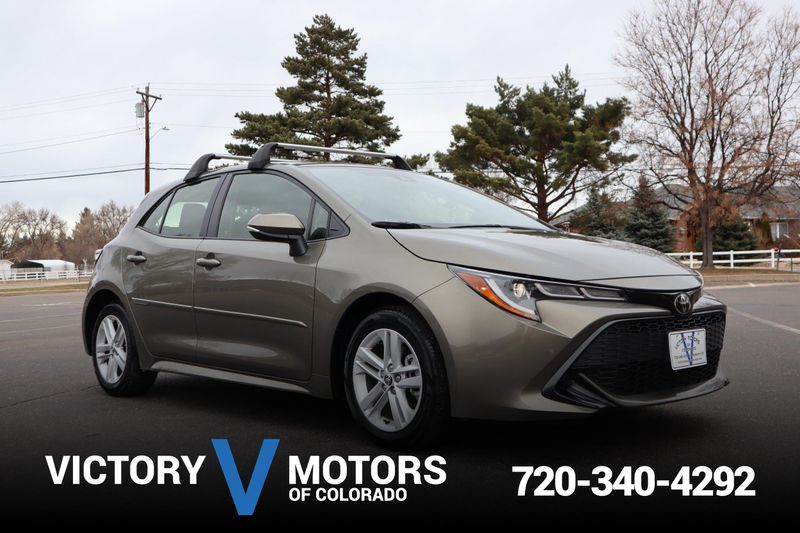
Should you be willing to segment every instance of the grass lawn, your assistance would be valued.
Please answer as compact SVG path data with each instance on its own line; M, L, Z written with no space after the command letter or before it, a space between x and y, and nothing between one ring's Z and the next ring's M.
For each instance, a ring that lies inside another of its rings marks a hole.
M9 295L27 294L32 293L56 292L73 291L86 291L88 287L88 282L83 282L71 284L59 284L35 286L15 287L10 283L6 285L0 285L0 296Z
M714 268L698 268L693 269L703 275L757 275L761 274L765 275L790 274L790 272L780 270L765 268L735 268L733 269L729 268L718 267Z

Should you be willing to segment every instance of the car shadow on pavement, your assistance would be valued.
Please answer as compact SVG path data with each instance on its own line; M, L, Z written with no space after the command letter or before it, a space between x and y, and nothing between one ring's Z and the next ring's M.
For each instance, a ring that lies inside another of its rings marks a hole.
M682 441L692 441L707 433L714 422L707 417L691 412L672 409L668 406L628 409L609 409L584 417L568 419L515 422L504 422L469 420L455 420L450 440L443 446L443 450L469 454L485 451L492 453L502 449L504 459L511 462L517 457L529 457L534 454L547 461L570 460L577 456L598 455L608 454L613 455L624 454L626 450L645 450L657 443L679 446Z
M550 460L567 459L594 449L598 453L623 454L624 450L648 448L655 442L669 442L675 445L701 438L716 422L709 416L667 405L663 406L625 410L607 410L588 416L563 420L512 422L493 422L474 420L453 420L449 440L431 451L455 455L501 457L511 462L518 457L530 457L532 453ZM147 396L137 399L158 408L178 408L189 419L196 417L214 429L214 419L224 420L228 427L301 442L335 442L336 450L324 450L332 453L365 450L381 451L352 420L343 401L331 401L304 395L200 378L174 375L161 375Z

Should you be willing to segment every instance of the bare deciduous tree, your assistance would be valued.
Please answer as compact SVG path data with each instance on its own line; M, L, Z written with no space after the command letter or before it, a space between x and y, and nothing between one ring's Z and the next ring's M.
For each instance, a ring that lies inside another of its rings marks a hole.
M63 257L78 264L85 260L90 263L93 259L95 250L102 247L116 236L128 220L135 209L131 206L121 206L110 200L93 213L89 208L84 208L69 238L66 235L67 223L51 210L26 208L23 204L16 202L0 206L0 251L3 257L11 259L42 259Z
M746 0L656 0L653 12L632 12L623 32L626 47L617 55L616 62L630 72L625 84L634 95L634 124L627 137L640 151L640 163L646 166L648 177L665 187L699 221L703 246L703 267L713 267L712 243L714 228L747 201L765 193L776 184L797 177L799 168L800 122L796 105L800 83L800 30L796 15L789 9L766 21L759 7Z
M93 214L101 242L99 242L97 248L101 247L117 236L120 231L127 222L134 210L133 206L121 206L117 204L112 200L104 204Z
M66 230L66 222L60 217L48 209L25 209L21 214L20 225L18 229L21 236L20 245L14 252L17 259L36 259L61 257L58 244L64 237Z
M22 216L25 210L24 205L18 201L13 203L0 206L0 256L5 257L9 255L12 251L19 247L22 236L21 232L22 226Z
M82 210L69 238L64 240L61 245L63 254L66 259L80 265L84 262L92 264L95 250L101 248L116 236L128 220L134 209L132 206L120 206L112 201L104 204L94 212L87 207Z

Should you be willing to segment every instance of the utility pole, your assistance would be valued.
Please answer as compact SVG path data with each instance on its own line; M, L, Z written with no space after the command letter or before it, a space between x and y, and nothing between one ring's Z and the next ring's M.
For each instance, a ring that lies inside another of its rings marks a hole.
M157 101L162 99L161 96L155 96L150 94L150 85L148 82L144 91L138 90L135 92L141 96L141 102L145 123L145 183L144 188L145 195L149 193L150 189L150 113ZM139 116L139 111L137 108L137 116Z

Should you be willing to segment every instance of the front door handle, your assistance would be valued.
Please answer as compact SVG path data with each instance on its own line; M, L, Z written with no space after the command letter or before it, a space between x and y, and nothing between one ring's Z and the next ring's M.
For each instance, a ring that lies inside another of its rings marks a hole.
M209 254L209 256L207 257L197 259L196 262L197 265L209 269L217 267L221 265L221 261L220 261Z
M135 254L131 254L126 256L126 260L135 264L144 263L148 259L139 251L138 250Z

